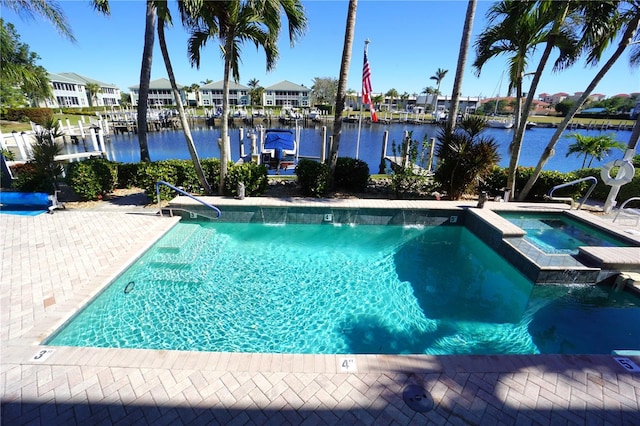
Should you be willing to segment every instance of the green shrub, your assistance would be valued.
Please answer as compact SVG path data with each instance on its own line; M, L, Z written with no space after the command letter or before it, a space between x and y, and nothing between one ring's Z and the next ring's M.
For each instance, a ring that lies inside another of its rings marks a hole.
M117 186L120 188L127 188L138 187L138 182L139 178L140 170L144 168L147 163L117 163L117 171L118 181Z
M91 163L87 160L85 161L70 163L67 172L67 181L76 194L84 200L97 200L102 197L103 193L98 175Z
M24 192L45 192L51 194L54 189L53 182L49 174L45 173L37 168L32 162L30 162L12 167L15 178L11 185L18 190Z
M208 182L211 187L212 191L217 192L219 185L220 162L218 158L202 159L201 164L206 178Z
M295 173L299 184L304 195L321 198L328 193L329 173L330 171L328 165L307 159L301 159L298 163L295 169Z
M10 108L6 110L6 119L10 121L25 121L30 120L37 124L44 125L48 121L53 119L53 111L48 108Z
M140 170L138 186L144 190L147 196L155 202L158 202L156 191L156 183L159 181L164 181L175 186L180 186L178 182L178 172L173 162L174 161L161 161L150 163L147 166ZM175 191L164 185L160 187L160 196L162 200L168 200L176 196Z
M361 160L345 157L338 157L334 174L334 188L353 192L365 192L367 187L370 175L367 163Z
M224 193L227 195L237 195L237 188L239 181L245 185L245 196L257 196L265 193L268 187L267 168L263 165L259 165L252 162L229 166L228 173L225 182L225 189Z

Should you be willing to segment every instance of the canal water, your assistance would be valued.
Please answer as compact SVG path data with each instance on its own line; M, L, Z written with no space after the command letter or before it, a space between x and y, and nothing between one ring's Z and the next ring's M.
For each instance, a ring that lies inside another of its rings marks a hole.
M400 123L386 124L363 124L359 132L357 123L343 123L340 143L339 156L356 158L356 152L358 148L358 158L366 162L372 174L378 173L382 149L384 131L389 131L387 155L394 155L392 143L400 144L406 131L412 132L413 139L420 141L436 137L438 131L435 126ZM163 130L148 133L148 142L151 160L155 161L169 159L190 159L182 130ZM110 135L105 141L107 155L110 160L127 163L138 162L140 158L138 139L136 133ZM535 128L526 131L519 162L521 166L535 166L541 154L555 131L553 128ZM203 122L193 122L191 126L192 135L200 158L219 158L219 150L217 141L220 136L220 128L207 125ZM545 169L566 172L577 170L582 167L583 158L573 154L567 157L568 146L576 140L570 137L562 137L556 147L556 154L547 164ZM322 128L325 123L313 123L308 126L300 128L299 155L303 157L320 157L322 150ZM489 128L483 135L495 138L499 148L500 166L507 167L509 162L509 145L513 136L513 130ZM576 132L587 135L614 134L618 141L627 145L631 131L615 131L583 130L566 130L565 136ZM240 156L240 127L230 127L232 159L236 162ZM85 146L91 149L91 140L76 145L66 144L64 153L73 153L85 151ZM601 161L594 160L591 167L598 167L614 159L622 159L623 152L615 149L610 156ZM247 126L244 130L245 137L243 142L247 155L250 149L250 141L246 134L256 129ZM331 123L326 123L327 140L332 131ZM272 128L296 128L276 123ZM358 147L358 132L360 134Z

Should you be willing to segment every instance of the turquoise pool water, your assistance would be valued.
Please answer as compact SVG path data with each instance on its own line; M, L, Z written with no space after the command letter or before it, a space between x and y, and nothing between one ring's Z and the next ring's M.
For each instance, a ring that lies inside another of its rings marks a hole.
M526 232L525 239L535 245L547 254L578 254L578 247L583 246L612 247L629 246L629 244L611 235L601 231L561 214L519 213L500 213L500 215L522 229Z
M616 312L617 332L606 331L607 342L597 339L587 348L573 341L581 339L575 328L584 324L555 326L553 317L569 316L576 299L566 287L537 288L463 226L435 226L431 227L302 225L273 226L241 223L180 223L52 338L45 343L55 345L275 353L482 354L535 353L576 348L583 353L609 353L611 349L629 349L630 342L640 342L638 332L624 325L640 320L639 301L625 294L596 298ZM585 316L580 318L588 325L590 334L596 325Z

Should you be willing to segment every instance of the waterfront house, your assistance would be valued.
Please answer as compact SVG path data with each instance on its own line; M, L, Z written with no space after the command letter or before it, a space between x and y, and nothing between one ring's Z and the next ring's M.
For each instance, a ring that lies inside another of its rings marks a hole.
M284 106L295 107L310 107L310 101L311 89L301 85L299 85L285 80L274 85L265 88L263 96L263 106L275 106L280 107Z
M148 106L152 107L157 106L164 106L175 105L170 81L165 78L161 78L149 82ZM129 86L132 105L137 107L139 96L139 85ZM182 102L186 104L187 97L185 87L179 84L176 84L179 91Z
M85 94L90 106L119 106L121 99L121 93L119 88L115 85L106 83L72 72L65 72L58 75L77 81L84 86ZM88 86L93 84L100 88L95 94L90 93Z
M198 89L199 93L199 105L206 107L222 106L223 98L223 90L224 80L219 81L203 85ZM229 105L231 106L250 105L249 87L229 80Z

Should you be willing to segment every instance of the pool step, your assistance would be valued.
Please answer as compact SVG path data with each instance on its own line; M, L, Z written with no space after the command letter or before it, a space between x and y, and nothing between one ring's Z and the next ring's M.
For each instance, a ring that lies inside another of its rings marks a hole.
M179 224L180 232L178 232L174 229L163 238L156 244L156 248L170 252L179 250L193 235L197 231L201 229L201 226L196 224Z
M505 258L536 284L562 284L585 283L596 284L599 280L600 268L589 267L580 262L573 256L565 254L549 254L544 252L537 247L522 238L505 238L499 250L501 255Z
M158 279L164 279L172 281L197 282L202 281L209 271L214 265L214 259L222 249L226 242L225 238L212 229L200 228L197 233L192 234L191 238L183 242L180 249L164 247L157 251L151 258L148 264L153 271L153 275Z

